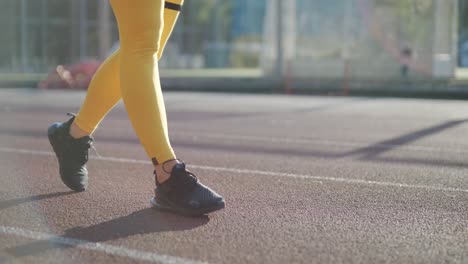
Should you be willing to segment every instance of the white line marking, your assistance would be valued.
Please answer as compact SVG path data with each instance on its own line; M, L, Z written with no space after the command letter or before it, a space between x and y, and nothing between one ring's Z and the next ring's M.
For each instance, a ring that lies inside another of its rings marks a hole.
M77 248L100 252L112 255L129 258L136 260L145 261L168 264L199 264L206 263L183 258L159 254L151 252L140 251L118 246L114 246L109 244L92 242L43 233L26 230L21 228L4 226L0 226L0 233L22 237L37 240L45 240L57 244L72 246Z
M358 179L342 178L297 174L274 172L255 170L238 169L232 168L195 165L189 165L189 167L197 169L223 172L227 172L253 175L251 174L291 178L311 180L321 184L325 181L333 182L337 182L349 184L357 184L372 185L392 187L407 188L419 189L436 191L459 192L468 193L468 189L464 189L448 187L438 186L417 185L391 182L384 182ZM27 154L38 155L55 156L54 152L39 151L23 149L5 148L0 148L0 152ZM150 164L150 161L133 159L110 157L104 157L90 157L90 159L97 160L126 163L143 164Z

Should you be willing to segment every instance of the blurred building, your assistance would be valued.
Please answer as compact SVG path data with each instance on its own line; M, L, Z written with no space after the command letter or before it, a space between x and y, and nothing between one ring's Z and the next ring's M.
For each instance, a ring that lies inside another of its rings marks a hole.
M279 13L277 0L195 0L186 2L181 18L160 63L161 67L173 69L239 68L261 69L265 76L277 75L277 62L281 60L283 73L302 78L342 78L345 74L354 79L400 79L402 64L407 68L408 79L451 78L457 66L464 66L468 60L467 13L468 0L282 0L282 8ZM0 37L0 73L44 73L54 69L59 64L70 64L91 58L102 59L117 40L117 28L106 0L0 0L0 22L2 26ZM282 16L283 26L278 26L278 15ZM284 40L280 43L277 36L283 36Z

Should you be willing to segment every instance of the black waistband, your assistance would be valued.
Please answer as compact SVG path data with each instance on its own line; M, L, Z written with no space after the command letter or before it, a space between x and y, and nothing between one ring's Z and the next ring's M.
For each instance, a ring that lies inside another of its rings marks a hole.
M166 1L165 4L165 8L177 11L181 11L182 6L181 5L169 2Z

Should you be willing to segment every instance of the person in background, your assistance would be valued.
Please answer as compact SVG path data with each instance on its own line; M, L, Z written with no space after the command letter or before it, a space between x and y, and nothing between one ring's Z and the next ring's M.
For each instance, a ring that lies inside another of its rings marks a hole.
M84 191L88 184L88 172L86 168L88 153L93 141L91 136L107 113L122 99L133 127L138 137L154 167L155 182L156 182L155 194L150 203L156 208L186 215L203 215L224 208L226 203L221 196L200 182L194 174L187 170L184 162L177 158L170 142L165 108L158 70L158 61L171 34L182 6L184 0L137 0L109 0L116 18L119 31L120 47L101 66L91 81L86 97L77 115L70 114L71 118L63 123L54 123L48 129L48 137L58 159L60 176L65 185L75 191ZM139 177L139 175L130 175L130 177Z
M409 71L409 65L410 61L412 58L412 51L410 47L406 45L403 48L401 51L401 65L400 72L402 77L406 79L407 77L408 79Z

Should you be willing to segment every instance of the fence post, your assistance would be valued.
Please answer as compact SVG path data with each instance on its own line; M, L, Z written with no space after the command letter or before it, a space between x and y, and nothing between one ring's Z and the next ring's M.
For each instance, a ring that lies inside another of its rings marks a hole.
M282 83L284 75L284 59L283 30L283 0L276 0L276 5L277 3L276 10L276 17L277 21L276 28L277 32L276 37L277 35L276 44L277 50L276 71L276 75Z
M20 31L21 59L21 70L24 72L28 71L29 66L28 51L28 34L27 30L28 28L27 24L28 24L27 4L26 0L21 0L20 3Z
M106 58L109 51L112 45L111 41L111 36L110 7L107 0L98 0L98 27L99 37L99 58L103 59Z
M80 58L81 60L88 56L88 15L87 4L87 0L80 0L79 5L80 3L79 22L79 33L80 37L79 44L80 42L79 52Z

